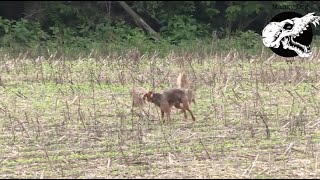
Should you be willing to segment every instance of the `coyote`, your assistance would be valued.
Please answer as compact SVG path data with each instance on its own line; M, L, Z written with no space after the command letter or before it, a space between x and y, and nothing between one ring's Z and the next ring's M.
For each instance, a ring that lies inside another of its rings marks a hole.
M130 94L132 98L132 107L141 107L145 104L145 100L143 99L143 95L147 93L148 91L142 87L134 87L130 90Z
M195 122L195 118L192 112L189 107L189 102L186 94L184 90L176 88L175 88L164 91L163 93L157 93L150 91L148 92L143 95L143 99L145 99L149 102L153 103L159 107L160 107L161 113L161 118L163 122L164 120L164 113L168 114L167 115L167 121L171 121L170 115L171 109L174 105L177 109L181 109L184 114L185 119L187 119L186 109L190 113L193 120Z

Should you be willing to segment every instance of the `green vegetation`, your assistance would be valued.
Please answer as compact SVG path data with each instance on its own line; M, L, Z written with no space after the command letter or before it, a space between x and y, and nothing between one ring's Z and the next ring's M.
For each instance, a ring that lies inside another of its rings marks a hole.
M262 46L260 35L263 27L273 16L282 11L286 7L296 7L295 12L304 13L317 11L318 5L309 1L299 2L288 1L284 2L269 2L247 1L240 2L228 1L224 2L206 1L184 1L180 2L154 1L147 2L133 1L128 3L152 28L160 34L161 39L156 41L140 27L135 24L133 19L128 15L116 1L108 2L93 1L93 2L84 1L82 2L41 2L37 4L37 8L31 9L37 13L14 20L10 20L0 17L0 47L11 52L28 52L33 55L47 56L56 52L66 55L89 55L94 49L98 54L123 53L133 51L137 51L141 53L150 53L167 54L172 51L205 52L215 52L235 50L256 54L261 52ZM313 34L318 35L320 31L316 27ZM317 38L312 43L318 44ZM293 6L302 4L304 6Z

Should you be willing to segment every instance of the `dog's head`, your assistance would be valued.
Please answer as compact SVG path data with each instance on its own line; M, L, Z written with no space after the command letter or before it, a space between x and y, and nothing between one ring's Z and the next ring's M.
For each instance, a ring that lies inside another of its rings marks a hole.
M143 95L143 100L147 100L149 102L153 102L153 96L154 92L150 91L144 94Z

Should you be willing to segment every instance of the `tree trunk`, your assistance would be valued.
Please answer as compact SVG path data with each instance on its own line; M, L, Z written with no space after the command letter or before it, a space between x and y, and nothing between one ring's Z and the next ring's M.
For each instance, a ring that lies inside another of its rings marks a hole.
M249 25L259 18L259 16L257 15L253 18L252 18L245 23L243 23L239 24L238 30L241 31L245 30Z
M123 1L118 1L121 6L140 26L144 28L147 32L158 40L160 39L160 35L156 32L147 24L145 22L141 17L132 10L130 6L129 6Z
M24 10L24 18L28 19L32 19L36 16L34 15L38 15L37 12L38 14L41 10L40 11L41 3L42 2L34 1L25 1L23 2Z
M227 23L226 31L226 35L229 36L231 35L232 27L232 22L230 19Z
M228 20L227 23L226 30L226 34L228 38L231 34L232 28L232 20ZM232 6L233 4L233 2L231 1L229 1L229 6Z

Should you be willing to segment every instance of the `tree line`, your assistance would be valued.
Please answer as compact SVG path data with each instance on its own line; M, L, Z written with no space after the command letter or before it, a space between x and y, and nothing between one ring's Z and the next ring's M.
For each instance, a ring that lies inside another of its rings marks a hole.
M285 11L292 11L304 14L311 12L318 12L320 9L320 2L308 1L127 1L126 3L150 25L155 31L160 32L170 25L175 23L174 20L185 19L193 20L197 23L207 27L210 31L214 30L218 31L222 34L227 36L239 31L254 30L252 31L260 32L266 23L276 14ZM25 17L30 19L34 19L42 14L46 15L44 9L48 6L59 6L59 4L76 8L89 6L100 13L104 13L114 18L121 17L130 23L134 23L120 5L118 1L63 1L55 3L44 1L2 1L0 4L0 16L10 19L16 19ZM89 11L81 13L91 13Z
M293 11L304 15L310 12L315 12L315 15L320 15L320 2L307 1L189 1L0 1L0 47L16 47L20 45L30 47L61 47L68 48L73 46L78 49L88 49L101 46L100 42L110 47L118 45L123 47L127 45L140 46L145 46L144 49L160 46L152 44L154 39L162 38L163 48L168 44L181 44L185 41L217 38L218 39L226 39L225 44L220 43L221 48L229 49L233 46L252 48L257 43L261 44L260 39L261 32L267 23L277 14L286 11ZM313 28L314 36L319 34L319 28ZM234 37L233 41L229 40Z

